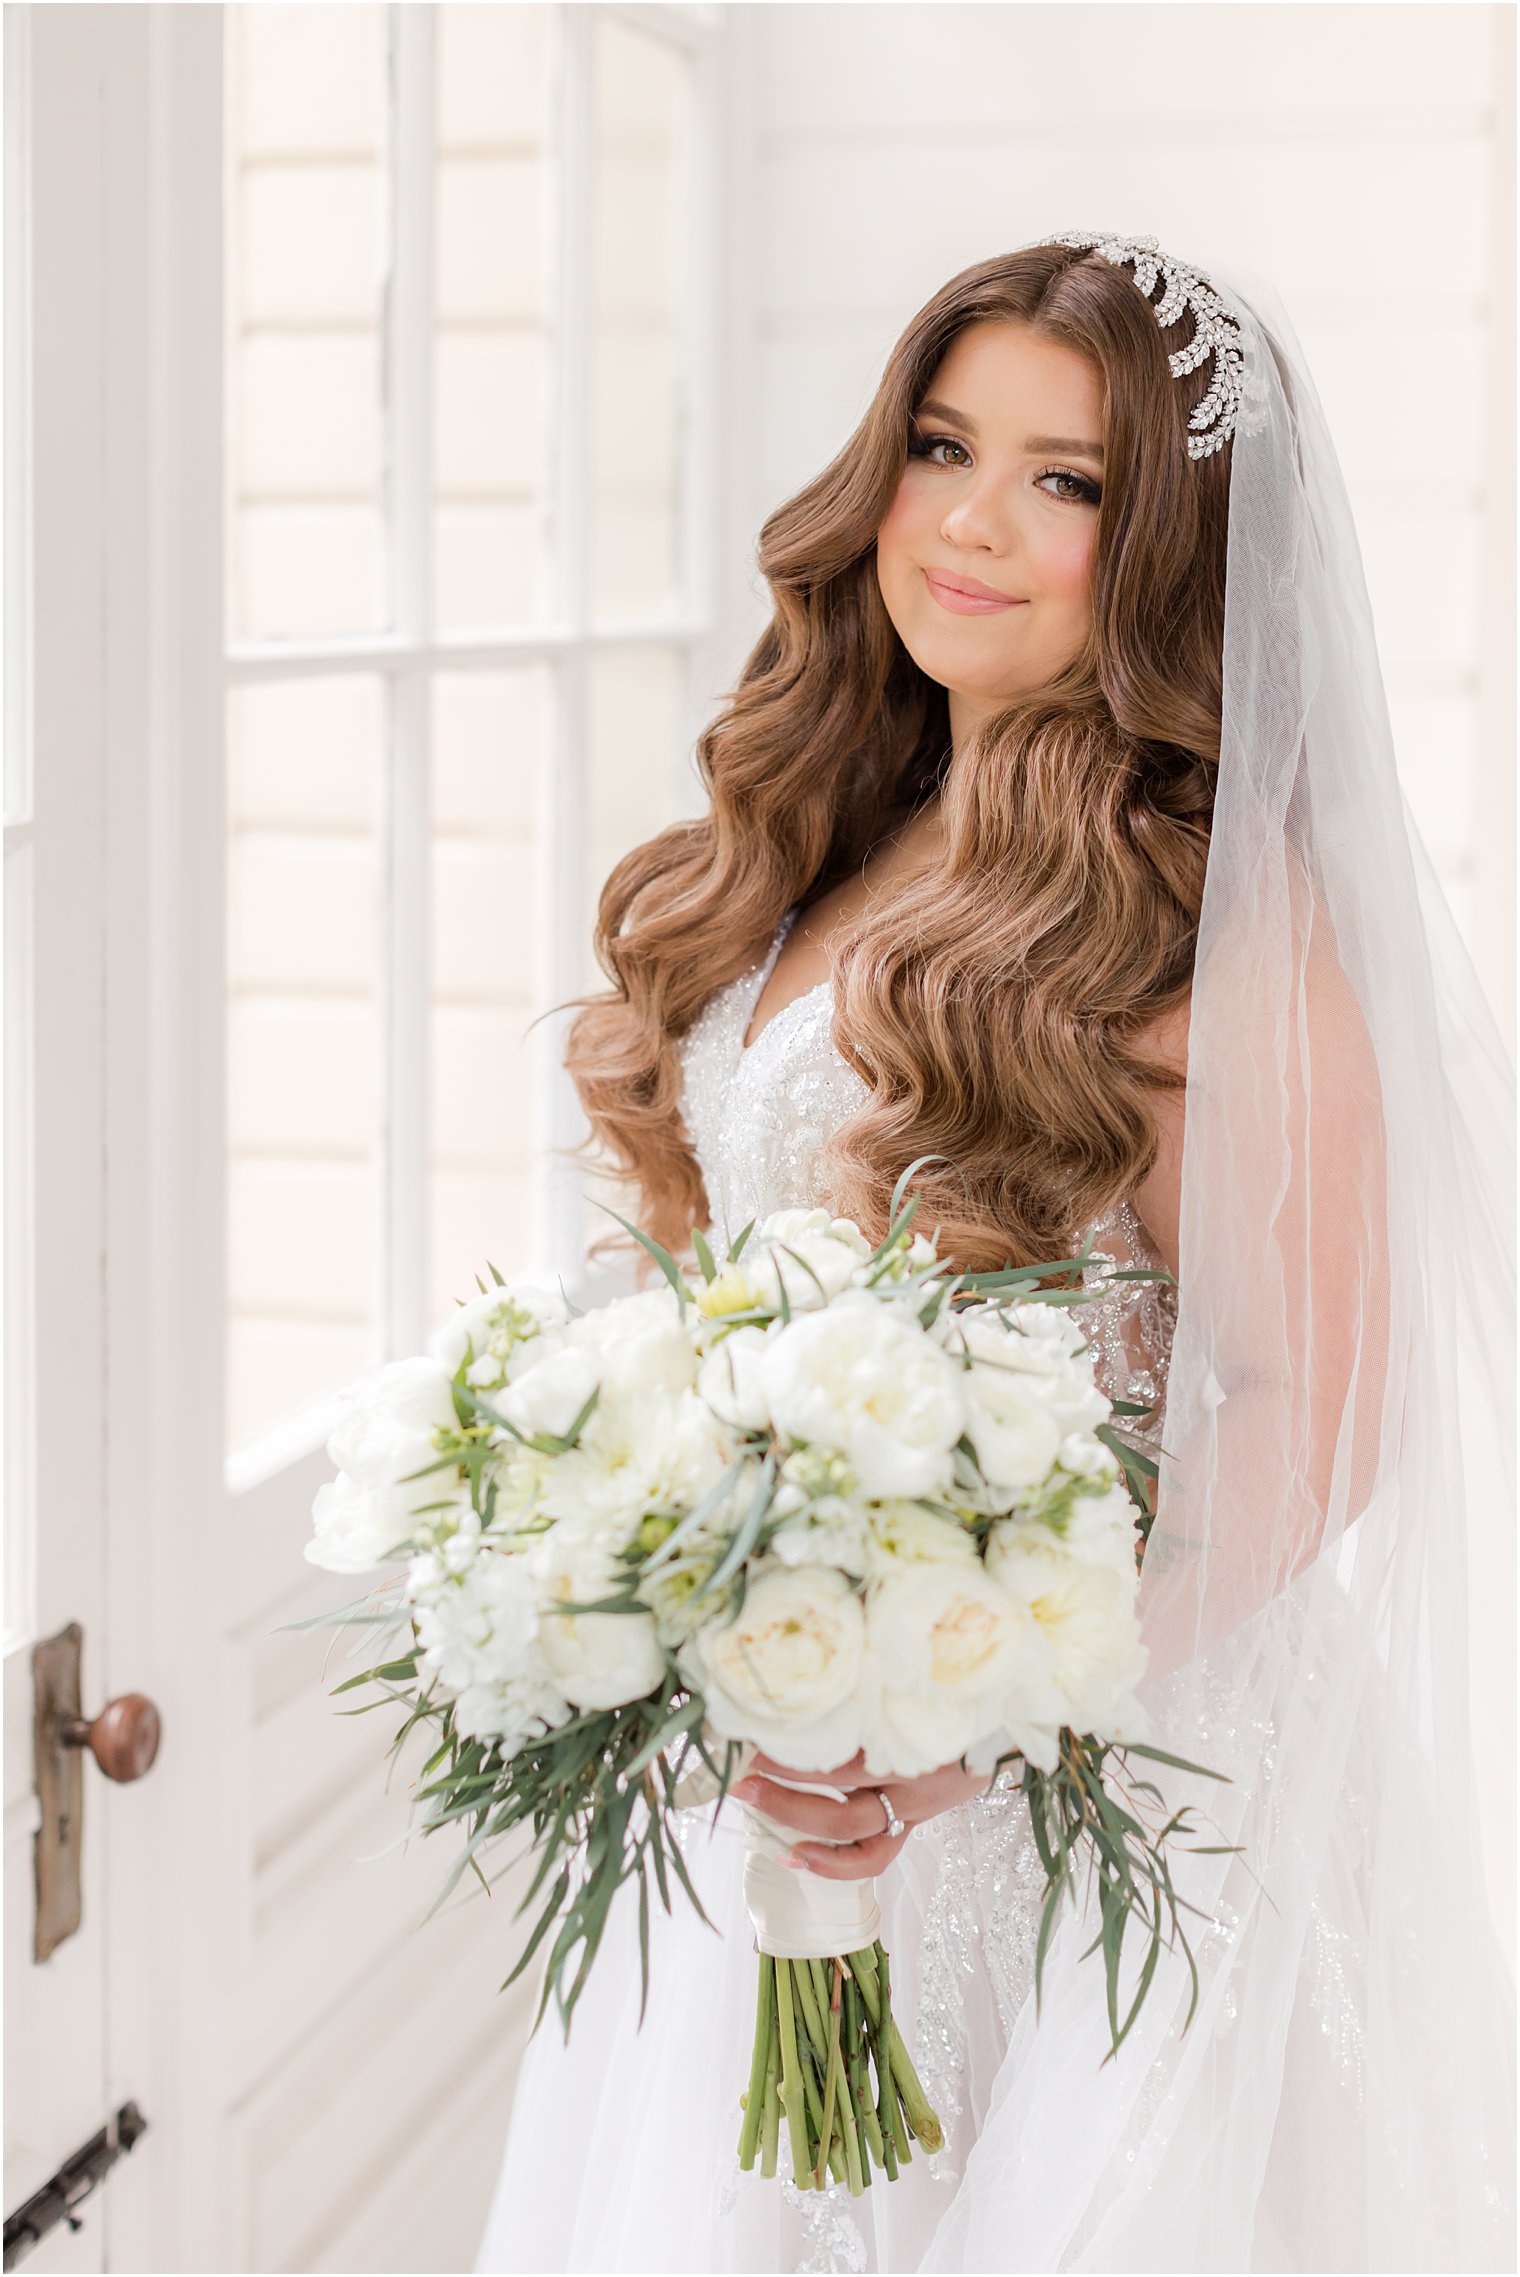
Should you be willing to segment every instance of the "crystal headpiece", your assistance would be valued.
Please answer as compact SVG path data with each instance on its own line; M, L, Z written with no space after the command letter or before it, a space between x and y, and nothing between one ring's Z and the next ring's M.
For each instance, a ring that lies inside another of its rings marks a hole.
M1159 275L1166 286L1161 301L1151 304L1159 326L1168 328L1186 311L1195 317L1194 335L1184 347L1169 352L1170 370L1179 377L1197 368L1212 354L1216 367L1211 384L1189 416L1188 455L1196 460L1219 450L1235 430L1241 402L1244 361L1242 336L1236 315L1200 271L1159 251L1155 237L1122 238L1112 232L1062 232L1037 242L1098 249L1111 264L1133 263L1135 284L1149 303Z

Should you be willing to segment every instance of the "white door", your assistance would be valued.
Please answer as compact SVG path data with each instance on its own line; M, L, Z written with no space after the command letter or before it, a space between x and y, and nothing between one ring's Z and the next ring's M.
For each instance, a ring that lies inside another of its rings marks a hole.
M33 2207L39 2271L104 2269L99 2219L74 2232L37 2203L54 2175L101 2131L108 2117L105 1866L109 1810L103 1778L75 1755L44 1821L35 1768L32 1659L37 1645L74 1622L82 1628L82 1707L99 1708L111 1675L104 1548L105 1444L99 1397L107 1346L101 1263L104 1235L104 688L99 674L80 672L79 657L101 654L104 618L99 491L74 455L78 433L99 423L102 310L57 289L79 259L92 267L101 152L82 134L63 180L62 153L83 122L68 113L59 65L71 33L67 10L45 23L8 8L4 20L4 447L5 1513L4 1724L5 2208L8 2217ZM33 384L40 355L71 375L72 386L52 392ZM33 1884L40 1862L49 1893L40 1917Z
M710 268L715 26L699 9L72 6L12 12L32 50L27 132L7 149L32 206L34 559L15 604L34 629L34 805L22 769L7 804L8 989L7 1039L25 1113L7 1121L7 1198L34 1205L34 1250L8 1245L7 1706L7 2211L130 2098L149 2126L83 2212L34 2251L38 2269L433 2270L468 2268L496 2170L533 1986L498 1993L519 1943L509 1885L418 1926L448 1863L440 1848L397 1852L405 1793L382 1783L386 1717L337 1714L327 1633L291 1628L349 1593L301 1559L337 1388L423 1339L483 1261L577 1271L590 1213L559 1148L578 1135L555 1006L589 984L594 890L615 856L694 800L688 736L722 681L702 586L712 554ZM45 1964L27 1961L32 1828L28 1643L73 1619L85 1628L85 1709L140 1691L162 1711L160 1758L137 1784L112 1787L87 1762L83 1923Z

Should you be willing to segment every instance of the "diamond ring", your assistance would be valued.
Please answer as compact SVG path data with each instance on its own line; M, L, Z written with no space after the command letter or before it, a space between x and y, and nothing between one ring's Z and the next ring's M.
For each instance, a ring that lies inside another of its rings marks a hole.
M877 1790L877 1797L886 1814L886 1833L894 1838L906 1832L905 1822L898 1817L889 1798L884 1790Z

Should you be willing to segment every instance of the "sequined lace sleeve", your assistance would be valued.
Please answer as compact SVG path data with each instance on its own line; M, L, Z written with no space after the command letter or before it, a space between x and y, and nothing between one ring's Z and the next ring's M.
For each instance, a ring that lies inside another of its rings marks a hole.
M1119 1419L1128 1436L1143 1442L1153 1454L1159 1444L1176 1314L1177 1289L1173 1282L1133 1281L1110 1288L1090 1304L1074 1307L1074 1318L1094 1349L1096 1379L1111 1401L1134 1402L1149 1411L1142 1416ZM1124 1200L1088 1229L1093 1262L1085 1276L1085 1286L1096 1287L1111 1267L1161 1270L1161 1263L1132 1205Z

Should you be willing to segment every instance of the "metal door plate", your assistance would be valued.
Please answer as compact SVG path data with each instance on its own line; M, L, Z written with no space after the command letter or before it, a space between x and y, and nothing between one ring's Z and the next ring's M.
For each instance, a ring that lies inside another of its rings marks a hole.
M63 1733L81 1714L80 1667L82 1628L73 1622L50 1639L38 1644L33 1650L35 1782L41 1817L34 1844L36 1896L34 1957L43 1962L80 1927L83 1788L82 1750L64 1744Z

